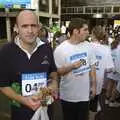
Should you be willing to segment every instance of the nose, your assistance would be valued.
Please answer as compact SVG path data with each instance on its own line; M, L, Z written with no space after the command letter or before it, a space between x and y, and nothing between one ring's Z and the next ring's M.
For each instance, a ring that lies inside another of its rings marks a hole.
M30 26L28 26L28 30L31 34L32 32L32 27Z
M89 30L87 30L88 35L89 34Z

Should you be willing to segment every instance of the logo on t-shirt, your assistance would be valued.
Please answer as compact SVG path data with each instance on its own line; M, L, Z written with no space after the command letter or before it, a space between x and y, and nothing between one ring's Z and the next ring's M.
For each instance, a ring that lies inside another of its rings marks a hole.
M44 56L43 61L42 60L41 64L49 64L48 57L49 56Z

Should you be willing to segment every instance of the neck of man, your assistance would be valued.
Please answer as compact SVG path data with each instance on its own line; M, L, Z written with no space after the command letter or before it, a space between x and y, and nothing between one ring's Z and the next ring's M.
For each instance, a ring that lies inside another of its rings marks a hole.
M32 43L28 43L30 44L24 42L21 40L20 39L20 44L22 48L29 52L31 55L33 52L33 51L35 48L37 44L37 42L36 41Z
M70 43L76 45L74 44L78 44L84 42L84 40L79 40L81 39L75 36L71 36L69 40Z

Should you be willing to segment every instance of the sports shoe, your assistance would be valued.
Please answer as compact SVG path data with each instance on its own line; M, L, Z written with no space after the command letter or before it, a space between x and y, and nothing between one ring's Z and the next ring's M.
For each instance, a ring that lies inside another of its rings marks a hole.
M120 107L120 103L115 101L116 102L111 102L109 103L109 107Z
M109 104L109 100L107 99L105 99L105 104L108 105Z

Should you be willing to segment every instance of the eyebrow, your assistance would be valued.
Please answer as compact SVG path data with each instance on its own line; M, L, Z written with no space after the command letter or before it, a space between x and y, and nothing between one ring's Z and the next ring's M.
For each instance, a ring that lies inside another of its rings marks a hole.
M86 30L89 28L84 28Z
M20 26L24 27L31 26L33 27L36 27L38 25L36 24L24 24Z

